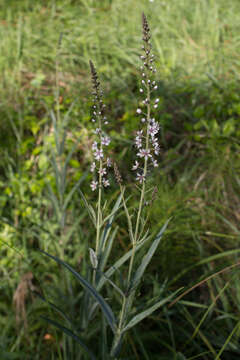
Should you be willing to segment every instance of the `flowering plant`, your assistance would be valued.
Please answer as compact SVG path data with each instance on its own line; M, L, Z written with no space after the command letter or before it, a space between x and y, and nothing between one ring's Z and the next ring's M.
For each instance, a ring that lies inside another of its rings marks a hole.
M88 328L94 318L101 323L100 341L102 349L102 359L119 359L125 334L141 321L173 298L175 294L171 294L166 297L161 296L150 306L139 312L134 309L134 302L137 290L147 267L157 249L163 234L168 224L168 220L155 237L146 229L148 217L144 215L145 205L150 203L146 201L147 193L147 177L150 167L157 167L160 148L158 141L159 124L152 115L152 109L158 108L159 98L153 99L153 94L157 89L157 85L153 77L156 72L150 39L151 38L150 29L145 15L142 14L142 26L143 42L141 59L143 63L141 67L141 85L140 92L143 96L142 104L136 111L141 118L140 122L141 128L137 131L135 139L136 153L137 158L131 170L136 171L136 179L139 184L140 193L137 211L132 212L128 209L124 183L116 163L114 163L114 173L120 189L120 193L114 205L109 214L105 214L106 210L106 203L103 204L103 189L110 186L108 171L113 164L106 151L111 140L107 133L108 121L105 114L105 107L97 73L92 61L90 63L93 91L92 122L95 126L94 131L94 140L92 146L93 161L90 168L93 178L90 185L93 192L98 191L96 208L92 206L80 190L81 195L96 231L95 249L89 248L91 267L91 276L84 277L77 272L68 264L58 257L45 253L49 257L65 267L69 272L73 274L85 290L82 300L81 338L74 330L65 327L53 320L47 319L51 324L56 326L73 339L83 348L83 358L98 359L83 340L88 341ZM120 210L124 210L128 225L128 232L131 248L112 265L107 267L115 237L119 227L112 228L114 221ZM109 304L103 294L103 289L109 284L118 295L118 310L114 311L113 304ZM113 274L118 274L119 269L127 263L127 275L119 282L112 280ZM145 250L145 254L141 261L136 262L137 253L141 248ZM103 316L99 318L99 308L101 309ZM112 334L107 331L106 324L108 324ZM144 248L151 239L148 249ZM157 190L153 190L152 200Z

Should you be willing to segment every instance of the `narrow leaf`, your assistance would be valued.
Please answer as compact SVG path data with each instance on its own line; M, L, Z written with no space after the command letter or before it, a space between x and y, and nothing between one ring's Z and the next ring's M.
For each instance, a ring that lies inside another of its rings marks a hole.
M131 256L133 252L133 249L131 249L118 260L117 260L113 266L112 266L105 272L106 278L110 278L118 268L126 262ZM102 287L106 281L106 279L102 277L99 282L97 286L97 287L98 292ZM135 251L138 251L149 238L149 237L143 241L138 243L135 249Z
M100 271L104 271L107 261L111 252L112 247L114 239L118 230L118 227L116 227L112 233L107 243L107 245L105 249L104 250L103 254L101 255L99 267Z
M171 219L167 220L158 234L150 247L147 253L144 257L141 264L138 268L136 272L132 281L131 288L135 288L143 275L147 266L151 260L158 246L164 232L165 231L170 220Z
M52 204L55 210L55 213L58 219L59 219L60 215L60 212L58 200L54 193L50 184L47 184L48 189L49 193L50 200L52 201Z
M82 286L84 286L97 301L99 304L113 332L115 332L116 326L116 321L113 313L110 307L103 298L92 286L92 285L79 274L69 265L63 261L56 257L45 252L41 250L39 250L43 253L54 260L58 263L62 265L70 271L80 282Z
M93 354L83 342L80 338L69 329L63 326L57 322L53 320L41 315L40 317L49 323L53 325L59 329L67 335L71 337L77 342L78 342L81 346L86 352L86 353L90 356L91 360L96 360L96 358Z
M43 296L38 292L37 291L33 291L34 295L38 296L40 299L56 311L68 322L72 325L73 325L73 324L70 318L66 315L65 314L62 310L53 303L52 303L49 301Z
M64 210L66 210L67 207L72 198L72 197L77 189L78 189L79 186L85 178L86 176L86 174L84 174L77 182L72 188L68 195L67 196L64 202L63 209Z
M53 111L54 110L50 110L50 115L52 119L54 131L55 142L58 154L60 154L60 150L59 137L59 133L57 124L57 120Z
M96 227L96 214L92 206L88 204L88 202L84 195L80 189L78 189L79 192L82 198L89 215L89 216L91 219L95 227Z
M178 289L177 291L165 298L161 300L146 310L137 315L133 317L123 330L123 332L127 331L138 323L142 321L142 320L150 315L156 310L160 307L162 306L172 299L181 289Z
M111 212L103 221L104 222L108 221L108 219L110 224L111 224L115 215L119 208L121 203L124 192L120 194Z

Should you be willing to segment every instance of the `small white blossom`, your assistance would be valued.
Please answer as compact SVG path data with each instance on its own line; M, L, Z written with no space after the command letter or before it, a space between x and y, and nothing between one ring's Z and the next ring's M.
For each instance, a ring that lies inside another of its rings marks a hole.
M102 136L101 141L102 145L108 146L110 143L110 138L107 136L103 137Z
M140 149L140 150L137 155L138 156L142 158L144 157L145 159L146 160L151 157L153 156L150 154L150 150L148 149Z
M141 92L139 93L143 93L143 89L141 87L139 91Z
M92 150L97 150L97 147L98 145L96 141L94 141L92 145Z
M139 108L135 111L139 114L141 114L142 110Z
M154 167L158 167L158 165L157 160L154 159L152 160L153 164Z
M90 186L93 192L94 191L95 191L97 187L98 183L97 181L92 181L90 185Z
M108 156L107 161L107 167L111 167L112 166L112 162L110 158Z
M98 175L104 176L102 175L106 175L107 171L106 173L106 168L101 168L103 169L99 169L98 173L100 174Z
M91 172L95 172L94 171L96 167L96 163L94 161L91 165L90 170Z
M159 155L159 149L160 151L159 145L158 145L154 147L154 153L155 155Z
M105 179L102 180L104 187L106 187L110 186L109 180Z
M103 150L101 149L96 149L95 153L94 151L94 156L96 160L100 160L100 158L103 158Z
M135 144L138 149L140 149L142 146L142 139L141 138L137 136L135 139Z
M140 183L141 185L145 180L145 176L138 173L137 172L137 177L136 178Z
M133 164L132 170L136 170L139 166L139 162L137 161L136 160L134 166Z

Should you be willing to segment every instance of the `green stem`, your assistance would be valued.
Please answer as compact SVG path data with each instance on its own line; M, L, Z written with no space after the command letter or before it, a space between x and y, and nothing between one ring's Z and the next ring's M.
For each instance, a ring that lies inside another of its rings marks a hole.
M144 158L144 172L143 170L144 179L142 185L139 205L134 236L132 231L131 224L131 220L127 211L125 201L124 203L125 211L127 215L129 224L130 236L132 240L132 253L129 266L127 283L127 287L129 290L130 285L133 268L134 261L135 257L137 243L139 239L138 238L140 223L141 216L143 208L146 185L146 176L147 172L148 158ZM113 357L121 339L122 335L122 329L124 328L124 324L126 316L127 307L131 307L128 302L126 297L124 297L119 318L119 322L117 331L114 337L111 353ZM146 146L146 150L150 149L149 148L149 128L151 112L150 111L150 87L148 83L148 77L147 79L147 97L148 101L147 106L147 123Z

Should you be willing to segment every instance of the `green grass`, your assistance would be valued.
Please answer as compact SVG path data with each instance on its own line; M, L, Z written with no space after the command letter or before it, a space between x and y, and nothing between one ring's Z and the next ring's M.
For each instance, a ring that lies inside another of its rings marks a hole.
M36 89L43 82L47 83L53 79L52 72L54 68L56 48L61 31L63 36L61 63L63 86L68 88L85 82L88 63L88 59L92 58L98 67L99 71L112 83L124 84L123 80L131 74L135 74L138 61L140 32L139 17L144 9L151 22L153 30L153 43L158 61L159 78L171 77L177 74L178 78L207 80L207 72L218 78L238 80L239 66L238 55L239 41L239 11L240 5L238 1L232 1L229 5L223 0L203 0L195 2L187 0L156 1L152 4L148 0L140 2L123 0L103 1L96 5L95 1L36 1L35 3L28 1L19 2L18 6L8 1L1 6L0 11L2 15L1 28L1 54L0 59L1 85L2 95L19 94L19 90Z

